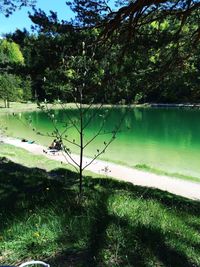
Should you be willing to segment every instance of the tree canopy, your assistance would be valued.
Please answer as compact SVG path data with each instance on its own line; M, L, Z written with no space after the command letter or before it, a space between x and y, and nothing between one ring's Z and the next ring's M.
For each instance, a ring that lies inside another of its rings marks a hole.
M88 92L85 96L85 102L90 101L93 93L97 102L116 103L151 102L196 102L200 100L199 77L199 53L200 49L199 42L199 1L176 0L166 1L118 1L119 9L113 12L107 1L86 1L74 0L66 3L76 14L74 21L59 21L56 13L52 11L48 17L43 10L35 10L30 16L36 32L31 34L26 31L17 30L13 35L7 35L7 41L11 40L17 43L20 47L24 57L25 65L16 68L15 74L30 76L32 81L32 96L51 101L55 99L72 100L70 96L77 84L83 82L77 74L78 69L81 68L82 57L80 50L82 42L86 43L87 59L87 67L90 71L87 80ZM89 63L92 57L93 63Z
M6 65L11 64L23 64L24 62L24 58L22 53L21 53L19 45L13 42L10 42L6 40L0 40L0 64Z

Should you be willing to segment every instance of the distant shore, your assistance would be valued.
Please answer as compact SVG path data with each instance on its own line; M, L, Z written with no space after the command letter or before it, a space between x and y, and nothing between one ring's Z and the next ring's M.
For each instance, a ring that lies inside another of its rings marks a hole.
M142 104L133 104L129 105L119 104L105 104L104 106L105 108L118 107L129 107L148 108L150 107L155 108L181 108L196 109L200 109L200 103L185 103L187 104L179 103L144 103ZM37 103L29 102L25 103L17 102L10 102L10 108L4 108L3 102L0 101L0 115L3 114L17 113L24 112L29 112L40 111L42 110L38 107ZM49 109L62 109L62 108L61 104L57 103L48 103L47 105ZM69 108L75 109L77 104L73 103L65 103L67 104L63 104L66 109L71 109ZM97 107L101 104L94 104L93 107ZM83 107L88 107L88 105L84 103ZM45 103L41 103L42 106Z
M166 103L153 103L148 105L151 107L167 107L172 108L170 107L174 108L172 107L179 108L195 108L200 109L200 104L192 104L190 103L186 104Z

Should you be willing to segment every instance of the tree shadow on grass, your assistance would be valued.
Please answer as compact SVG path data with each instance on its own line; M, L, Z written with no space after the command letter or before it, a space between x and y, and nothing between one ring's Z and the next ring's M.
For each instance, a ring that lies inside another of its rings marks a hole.
M92 226L90 240L89 253L92 257L91 258L90 266L105 266L105 262L101 263L101 251L107 249L112 251L112 253L107 255L108 257L106 266L130 266L141 267L150 266L148 261L151 256L156 257L155 263L151 266L156 266L160 261L161 266L170 267L199 267L193 263L184 253L177 250L168 244L166 239L167 234L163 234L160 228L147 227L146 225L135 225L125 218L120 217L109 213L107 200L112 193L110 194L102 194L101 204L95 206L97 217ZM179 236L174 233L174 239L180 238L181 242L185 243L184 238ZM189 243L188 246L194 249L199 247L199 245ZM108 181L105 187L108 189L105 192L112 188ZM108 237L113 233L108 229L114 229L112 238ZM116 187L121 188L121 183ZM99 180L100 184L101 183L106 181ZM180 200L178 197L178 204Z
M191 200L168 192L153 188L149 188L140 186L137 186L131 183L127 182L119 181L112 179L95 179L94 183L97 183L101 184L104 188L108 189L111 188L114 190L123 190L128 192L132 194L132 196L136 199L151 200L155 200L157 201L165 207L171 209L171 208L175 208L179 211L184 213L185 211L190 214L200 216L200 201Z
M94 199L95 197L95 202L88 206L88 210L82 210L82 214L87 213L86 221L89 218L91 221L89 223L89 230L87 238L87 245L81 250L74 249L74 250L69 248L64 251L60 254L56 256L48 258L48 262L53 266L64 267L79 267L77 266L86 267L84 266L92 267L97 266L98 262L98 255L101 248L106 241L106 230L110 222L110 216L107 210L107 200L110 194L104 191L96 189L93 183L86 178L87 189L85 191L85 194L89 193L91 198ZM58 241L59 244L62 239L64 243L69 238L63 235ZM84 230L87 231L87 229L78 229L84 232L81 234L85 235ZM84 203L84 194L82 200ZM65 228L65 224L63 224L63 229ZM88 187L90 192L86 192L88 189ZM96 182L95 185L99 185ZM74 240L75 243L78 240Z
M149 227L143 224L139 225L124 218L112 214L108 209L108 199L119 190L123 190L128 193L132 192L135 199L136 198L140 198L143 191L140 187L133 188L133 185L130 185L107 179L94 179L88 181L87 188L91 188L90 196L92 199L94 193L95 197L95 201L88 212L92 212L90 218L93 218L91 222L87 245L83 251L81 256L75 265L69 265L72 266L102 267L109 266L115 267L119 266L128 267L132 266L135 267L159 266L172 267L199 267L182 251L180 251L169 244L168 240L172 241L178 238L182 244L186 244L188 242L184 238L175 233L164 234L159 225L155 229L155 226ZM67 262L69 262L70 258L69 250L66 249L61 256L49 258L49 262L53 264L58 264L61 259L63 266L67 266ZM154 190L150 190L150 191L145 199L155 199L159 201L160 193L168 195L168 193L161 192L154 194ZM172 208L175 202L178 207L180 202L182 205L181 210L186 205L189 205L187 200L175 197ZM197 250L199 244L188 243L187 246ZM194 204L194 213L196 215L197 202L189 202L189 203ZM163 198L165 197L162 196L161 204L163 204ZM169 201L166 207L170 207ZM149 258L153 262L149 263ZM76 257L79 254L75 253ZM190 206L191 210L193 206Z
M143 245L145 249L149 249L162 264L167 267L177 266L178 267L191 267L196 265L190 261L183 253L178 251L174 248L167 244L165 235L158 230L160 229L151 229L144 227L146 226L141 226L136 229L136 231L137 235L140 240L141 248Z
M0 205L1 215L2 219L0 225L0 230L4 227L9 227L8 222L12 223L12 218L23 217L21 216L29 211L27 210L34 210L35 207L39 208L46 207L55 200L61 200L62 194L67 194L65 193L76 185L78 176L74 173L67 170L61 170L49 172L36 168L28 168L10 161L5 158L0 158ZM6 226L4 223L6 217Z
M108 179L92 179L88 177L84 179L84 193L80 202L76 202L77 193L76 188L78 175L70 171L60 169L49 173L36 168L27 168L4 159L0 163L0 209L2 218L6 218L6 222L4 225L4 220L0 220L0 231L9 227L8 222L12 225L12 218L20 218L26 214L29 209L48 207L56 200L56 205L62 205L62 211L64 206L63 201L65 197L68 201L67 206L70 210L66 214L62 214L61 233L56 241L58 245L62 245L62 252L58 252L51 257L45 258L52 266L60 266L64 267L81 266L100 267L107 266L112 267L119 266L128 267L132 266L139 267L154 266L177 267L198 267L184 253L177 250L167 242L166 236L159 227L149 227L132 222L127 218L114 214L108 209L108 204L109 198L121 192L130 195L132 199L154 200L166 208L175 209L181 213L185 212L198 217L200 210L200 203L175 196L169 193L158 190L139 187L131 184ZM27 253L35 249L35 256L40 255L41 246L34 248L35 244L29 244L27 247ZM69 221L69 215L72 219L72 231L66 231L66 225ZM178 237L175 232L174 235L170 234L174 238L180 238L181 242L186 242L183 237ZM189 247L194 247L198 250L198 244L193 244L187 243ZM154 261L151 266L148 260L151 257ZM82 242L82 245L76 245Z

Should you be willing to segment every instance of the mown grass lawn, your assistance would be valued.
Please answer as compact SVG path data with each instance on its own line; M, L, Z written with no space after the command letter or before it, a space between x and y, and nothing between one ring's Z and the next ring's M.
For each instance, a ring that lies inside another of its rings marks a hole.
M47 171L33 167L22 166L22 162L17 164L1 157L0 166L0 264L6 265L10 264L15 265L30 259L38 259L47 261L53 266L63 267L72 266L111 266L159 267L196 267L200 266L200 203L182 198L162 191L137 187L131 184L119 182L109 179L85 177L84 192L81 200L77 196L77 175L70 170L58 168Z

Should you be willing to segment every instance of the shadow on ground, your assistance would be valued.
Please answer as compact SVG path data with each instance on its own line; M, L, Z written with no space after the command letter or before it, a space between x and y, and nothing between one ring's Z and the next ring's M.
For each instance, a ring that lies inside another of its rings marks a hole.
M14 227L14 222L29 218L30 211L49 210L56 209L56 215L59 219L59 233L53 241L57 245L49 252L48 248L51 244L44 240L35 243L31 241L24 244L16 253L16 258L12 256L12 260L8 258L2 260L4 264L16 263L27 260L25 255L22 259L20 249L26 252L27 259L36 258L46 260L53 266L67 267L72 266L107 266L111 267L118 266L152 267L156 266L175 267L198 267L200 263L200 240L189 238L194 234L199 235L200 223L199 217L200 213L200 203L182 198L160 190L148 189L130 184L109 179L94 179L85 176L84 183L84 192L82 198L78 198L78 175L65 169L60 169L49 172L35 168L28 168L2 158L0 162L0 233ZM166 220L162 218L162 223L155 221L153 211L148 216L142 208L149 203L154 207L158 207ZM125 213L127 205L132 202L134 217L132 217L132 211ZM47 213L46 227L49 228L50 218ZM180 224L182 228L178 232L176 224ZM168 222L169 218L175 218L175 222ZM192 232L186 236L184 229ZM0 262L3 257L0 252ZM125 202L127 198L131 202ZM139 208L134 209L137 204ZM166 226L161 225L166 222ZM168 226L172 223L175 225Z

